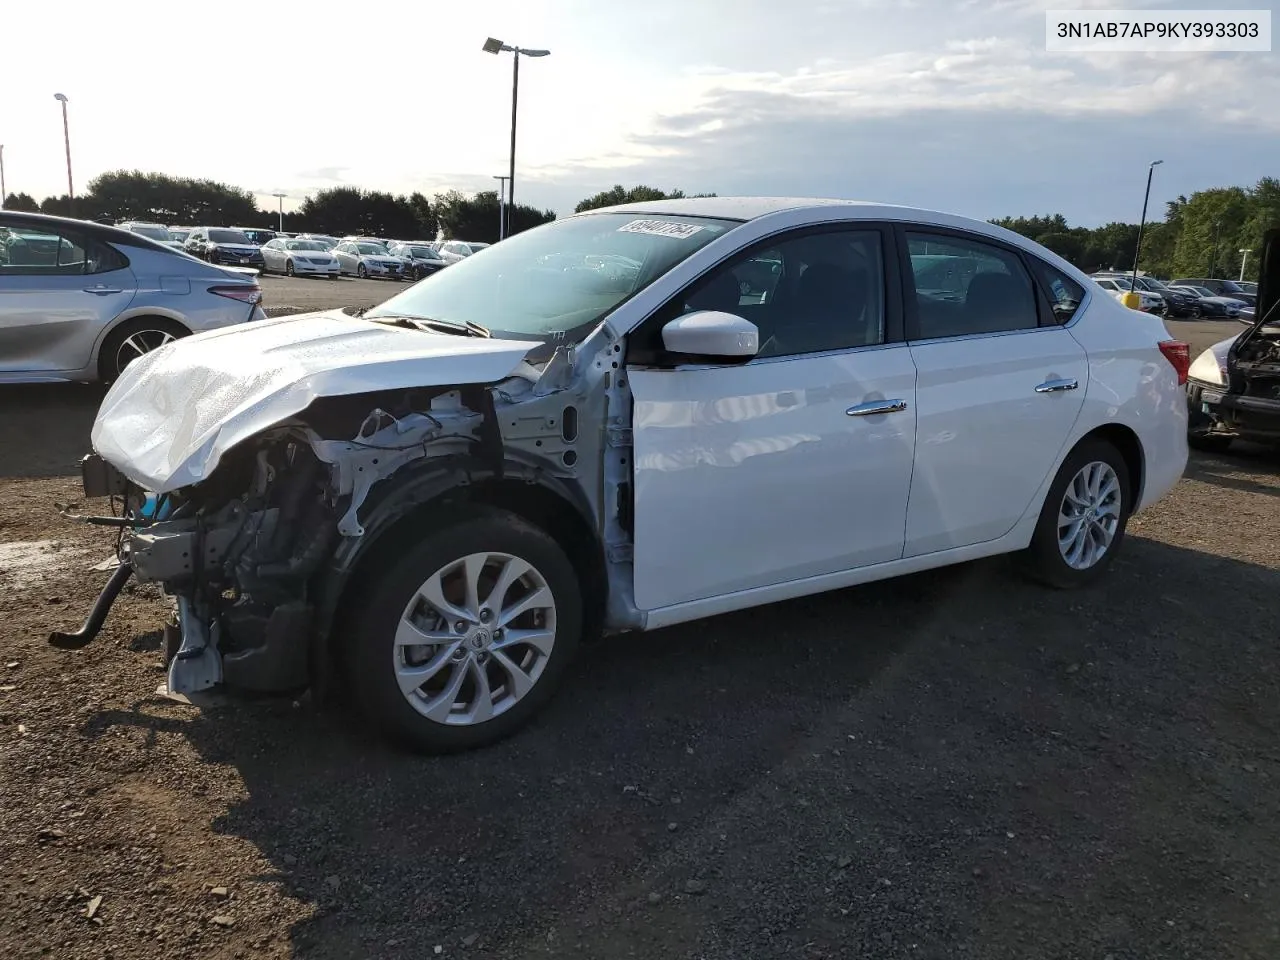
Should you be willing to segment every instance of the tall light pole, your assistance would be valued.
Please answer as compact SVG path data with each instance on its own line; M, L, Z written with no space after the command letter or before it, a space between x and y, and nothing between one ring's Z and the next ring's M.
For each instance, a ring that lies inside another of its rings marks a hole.
M1244 281L1247 261L1250 251L1248 248L1242 248L1237 251L1242 255L1242 259L1239 277L1239 281Z
M283 198L287 195L282 192L275 192L271 194L278 199L279 219L279 232L283 234Z
M1137 310L1140 306L1140 298L1137 293L1138 288L1136 282L1142 241L1145 225L1145 218L1148 207L1150 193L1155 165L1163 164L1162 159L1150 162L1138 237L1136 245L1131 281L1130 293L1134 299L1139 301L1137 305L1125 303Z
M1220 233L1221 219L1215 221L1215 227L1213 249L1211 263L1209 270L1209 276L1213 277L1216 270L1216 262Z
M3 155L4 145L0 143L0 210L4 206L6 194L4 172Z
M66 154L68 185L69 215L74 216L75 205L72 178L71 155L69 143L69 131L67 113L68 98L63 93L55 93L55 99L61 103L62 115L64 130L64 142Z
M510 152L504 235L509 235L511 231L514 202L515 164L518 87L518 68L520 56L543 57L549 55L550 51L543 49L529 49L511 45L490 37L485 42L482 47L483 51L496 55L502 52L513 52L513 74Z
M506 204L505 199L506 181L510 178L505 175L495 175L492 177L500 182L500 189L498 194L499 206L499 232L498 237L500 241L505 238L505 214Z

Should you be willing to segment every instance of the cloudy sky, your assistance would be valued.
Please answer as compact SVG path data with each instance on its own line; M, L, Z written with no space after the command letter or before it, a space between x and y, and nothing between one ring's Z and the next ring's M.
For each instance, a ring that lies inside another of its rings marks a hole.
M1278 1L1178 3L1174 0L653 0L627 5L589 0L392 0L382 3L285 0L226 6L171 0L63 0L4 5L0 23L6 37L0 119L7 187L38 196L66 192L61 117L53 92L69 96L74 180L82 186L105 169L137 168L227 181L258 192L263 206L275 207L271 191L287 191L286 209L320 187L344 184L402 192L492 188L508 162L511 58L481 52L486 35L553 53L521 64L517 200L567 213L578 199L618 182L726 194L833 196L908 203L979 217L1058 212L1083 225L1138 217L1148 162L1163 158L1153 191L1154 210L1181 193L1280 175L1280 54L1047 54L1044 10L1049 7L1272 9Z

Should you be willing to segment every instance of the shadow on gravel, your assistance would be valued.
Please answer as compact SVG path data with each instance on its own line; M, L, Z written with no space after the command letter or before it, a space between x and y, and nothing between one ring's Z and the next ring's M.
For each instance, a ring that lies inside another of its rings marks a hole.
M98 408L105 393L102 385L63 384L0 385L0 479L79 475L78 460L90 450L89 435Z
M1280 450L1236 441L1227 454L1210 454L1200 453L1190 457L1184 474L1185 478L1229 489L1275 497L1280 497L1280 488L1275 481L1280 470ZM1250 475L1265 478L1261 481L1250 479Z
M1133 537L1108 578L1087 591L1055 592L1022 582L1004 561L982 562L604 642L585 649L559 695L532 728L493 748L454 757L417 757L394 752L335 713L278 701L224 705L181 727L206 761L235 766L250 796L212 826L248 840L276 865L288 893L317 906L315 915L291 930L296 955L317 959L446 955L498 956L1033 956L1277 955L1276 903L1280 707L1274 658L1280 576L1274 571ZM90 736L116 723L162 723L137 713L91 721ZM1239 603L1242 584L1258 602Z

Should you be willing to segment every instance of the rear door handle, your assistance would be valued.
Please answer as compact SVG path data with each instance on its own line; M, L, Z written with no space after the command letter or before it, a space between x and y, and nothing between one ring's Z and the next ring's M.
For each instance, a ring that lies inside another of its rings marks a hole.
M907 401L899 399L885 400L871 401L856 405L847 409L846 414L850 416L866 416L905 411L907 407Z
M103 285L96 285L98 286L86 287L83 291L99 295L104 295L122 293L122 288L114 288Z
M1079 385L1077 379L1051 379L1040 384L1035 387L1035 392L1040 393L1049 393L1073 390L1077 389Z

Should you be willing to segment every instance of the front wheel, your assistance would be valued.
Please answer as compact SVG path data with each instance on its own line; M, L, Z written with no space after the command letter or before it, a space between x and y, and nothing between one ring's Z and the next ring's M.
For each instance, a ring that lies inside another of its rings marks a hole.
M487 510L428 534L390 570L382 570L358 610L348 611L351 629L347 671L360 710L389 736L415 749L432 753L462 751L494 742L518 730L550 699L578 645L583 623L583 601L576 571L560 546L548 534L506 511Z
M367 271L365 265L362 263L357 266L357 277L361 279L367 278Z
M286 277L295 277L295 271L292 259L290 259L286 261L285 270Z
M1112 444L1102 440L1088 440L1077 446L1064 461L1045 499L1032 541L1026 553L1032 576L1058 589L1077 587L1094 580L1110 565L1123 540L1129 515L1133 508L1129 471L1123 456Z

